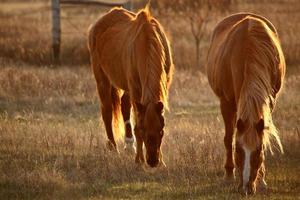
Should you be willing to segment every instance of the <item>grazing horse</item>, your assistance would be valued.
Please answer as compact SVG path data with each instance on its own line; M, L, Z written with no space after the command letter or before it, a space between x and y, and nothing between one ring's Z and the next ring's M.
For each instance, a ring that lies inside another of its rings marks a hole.
M248 194L256 193L256 185L266 187L265 177L264 156L264 151L268 148L272 152L272 147L271 142L273 138L282 152L282 146L278 134L272 120L272 112L275 106L276 100L284 79L285 71L285 62L277 33L273 25L264 17L249 13L238 13L230 16L222 20L215 28L213 34L207 60L207 73L209 82L215 94L219 97L221 110L225 126L225 135L224 139L227 155L225 166L226 172L225 176L230 179L234 178L233 171L234 168L232 150L232 143L235 126L237 130L235 137L235 159L236 171L240 180L239 189Z
M108 146L113 149L117 150L117 146L115 140L113 132L113 120L116 126L120 122L112 119L120 119L121 112L125 125L125 141L127 148L133 148L133 138L130 117L131 107L133 106L135 121L135 125L134 132L137 145L137 149L135 161L138 163L144 163L143 144L146 146L146 158L147 164L153 167L157 166L159 162L163 163L161 149L161 145L164 132L164 110L168 108L168 92L172 77L173 65L169 42L162 27L157 20L152 17L149 11L148 6L136 14L121 8L115 8L94 23L89 29L88 48L89 46L91 64L97 84L97 88L101 103L102 116L105 126L108 139Z

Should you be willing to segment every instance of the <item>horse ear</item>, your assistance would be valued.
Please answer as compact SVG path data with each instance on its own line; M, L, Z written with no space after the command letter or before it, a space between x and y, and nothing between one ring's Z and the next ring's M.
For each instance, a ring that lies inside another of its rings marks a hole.
M264 125L264 120L262 119L260 119L258 123L256 125L256 129L258 133L261 133L264 129L265 123Z
M236 127L237 125L237 129L239 132L243 132L245 129L245 125L243 121L241 120L243 119L238 119L237 123Z
M140 103L138 102L134 103L136 104L137 111L140 113L145 113L146 109L146 107Z
M159 102L157 102L155 106L156 106L156 110L158 114L162 114L163 112L164 105L163 104L160 100Z

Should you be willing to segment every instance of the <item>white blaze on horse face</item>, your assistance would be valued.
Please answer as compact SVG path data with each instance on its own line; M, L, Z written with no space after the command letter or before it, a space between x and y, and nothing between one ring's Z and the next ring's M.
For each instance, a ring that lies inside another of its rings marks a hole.
M250 151L247 147L243 147L245 155L244 165L243 170L243 186L244 190L246 188L246 184L249 182L250 174L251 166L250 164L251 150Z

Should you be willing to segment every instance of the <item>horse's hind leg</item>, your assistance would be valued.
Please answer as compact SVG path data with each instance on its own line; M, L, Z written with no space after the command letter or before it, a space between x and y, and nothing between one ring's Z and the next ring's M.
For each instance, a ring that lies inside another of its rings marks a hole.
M236 107L234 101L227 101L223 99L221 99L221 111L223 118L225 126L225 133L224 142L226 149L226 156L225 169L226 171L225 178L229 180L234 178L233 173L234 165L233 160L232 147L232 143L234 130L236 118Z
M110 83L108 79L104 74L101 69L97 68L96 71L94 68L94 72L97 84L97 90L100 98L102 118L104 122L105 127L108 139L108 143L107 144L109 149L113 150L117 150L117 148L113 133L112 119L113 117L113 105L112 92L113 88Z
M134 140L132 132L132 128L130 120L131 106L130 97L128 93L126 92L125 91L121 99L121 109L124 122L125 126L125 150L129 152L130 153L135 153L134 142Z

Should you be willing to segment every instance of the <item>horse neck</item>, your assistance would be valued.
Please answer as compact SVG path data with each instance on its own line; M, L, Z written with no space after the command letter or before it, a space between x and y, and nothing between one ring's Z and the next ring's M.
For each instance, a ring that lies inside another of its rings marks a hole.
M167 86L167 76L164 67L166 61L166 57L163 45L159 36L152 24L148 22L144 24L142 30L144 37L139 40L140 44L147 44L140 49L145 49L144 56L138 56L138 52L136 52L137 62L140 72L140 77L142 85L142 95L141 102L145 105L151 102L155 102L162 101L167 109L168 108L167 95L168 95ZM148 41L146 42L142 40Z
M150 81L149 81L143 85L142 90L142 98L141 100L142 104L146 105L150 103L151 102L156 102L160 101L164 103L165 105L166 99L166 91L164 91L166 86L165 84L162 84L162 80L156 80L152 82Z

